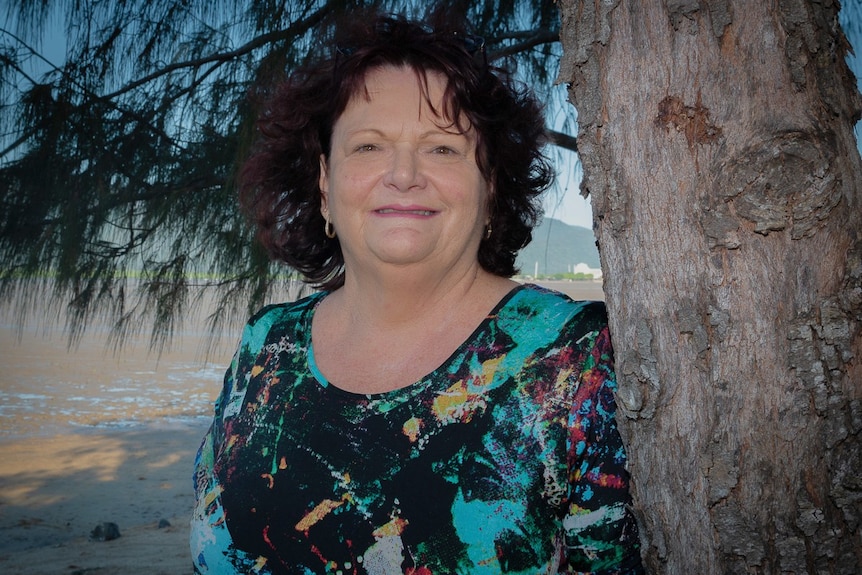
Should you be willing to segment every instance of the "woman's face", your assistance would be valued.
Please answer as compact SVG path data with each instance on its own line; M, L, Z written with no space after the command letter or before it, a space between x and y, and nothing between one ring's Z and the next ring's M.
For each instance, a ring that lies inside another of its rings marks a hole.
M397 266L414 270L442 274L461 271L477 265L478 248L488 219L488 187L476 163L476 140L474 132L459 133L449 120L435 115L423 95L415 72L410 68L383 67L370 72L366 78L367 97L362 89L348 105L333 127L330 158L321 158L322 214L330 219L339 238L348 274L362 270L374 272L382 266ZM435 110L443 110L444 76L428 72L428 94Z

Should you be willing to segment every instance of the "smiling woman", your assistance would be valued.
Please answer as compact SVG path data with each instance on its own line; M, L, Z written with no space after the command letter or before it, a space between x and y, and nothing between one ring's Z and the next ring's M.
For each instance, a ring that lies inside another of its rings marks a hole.
M543 118L533 97L484 60L484 41L445 20L442 11L425 23L372 14L344 27L335 52L290 75L263 108L260 142L244 170L242 200L257 223L261 240L272 256L293 266L324 290L300 301L267 307L250 319L224 383L212 425L195 463L197 503L192 525L192 550L199 573L321 573L389 574L641 572L637 528L629 511L625 452L615 425L613 358L603 305L512 281L516 252L529 241L551 173L543 152Z
M481 239L489 224L489 191L477 164L475 136L470 128L460 129L456 120L440 117L437 110L443 110L445 79L435 72L421 78L414 69L386 67L369 72L365 94L353 98L334 126L329 158L321 160L322 213L340 236L345 262L345 284L361 281L387 283L403 275L403 266L411 266L410 280L420 285L437 279L454 284L469 276L475 277L479 265L476 257ZM420 81L424 81L427 93L423 94ZM360 280L354 274L369 276Z
M489 189L478 166L474 131L462 120L440 117L444 107L445 79L438 73L422 74L409 67L385 67L369 71L364 93L354 96L334 125L329 157L322 156L320 182L322 214L339 238L344 260L344 287L322 303L313 326L316 360L320 370L344 388L359 393L388 391L409 385L444 361L476 327L488 312L487 305L468 304L459 321L424 327L419 321L431 300L415 298L430 286L445 286L445 292L498 300L513 287L510 281L482 271L477 255L483 236L490 236ZM356 293L367 304L370 294L381 294L380 306L390 306L399 293L411 294L401 307L412 314L409 322L401 322L397 329L380 329L381 312L342 298ZM395 352L386 373L380 373L381 361L372 350L356 342L369 342ZM350 313L369 313L351 325Z

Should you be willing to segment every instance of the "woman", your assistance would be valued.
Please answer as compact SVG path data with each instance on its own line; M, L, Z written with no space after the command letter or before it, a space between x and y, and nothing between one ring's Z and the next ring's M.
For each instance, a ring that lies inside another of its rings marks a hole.
M196 506L192 526L192 551L198 573L337 573L388 574L641 572L636 527L629 511L624 450L614 423L614 376L604 307L512 281L516 251L526 244L538 216L537 199L550 183L550 168L541 153L543 120L534 99L485 62L482 40L439 22L435 28L397 18L381 17L345 31L332 55L294 74L273 94L260 119L261 143L245 166L242 197L269 252L324 289L302 301L266 307L249 320L196 462Z

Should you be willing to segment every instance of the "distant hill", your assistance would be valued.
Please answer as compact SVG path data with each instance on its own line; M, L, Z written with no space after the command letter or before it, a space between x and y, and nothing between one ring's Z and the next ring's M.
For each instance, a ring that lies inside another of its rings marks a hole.
M591 268L600 268L599 256L592 230L582 227L569 225L559 220L545 218L539 226L533 230L533 241L519 253L516 261L521 270L522 275L534 275L537 261L539 275L548 275L571 272L573 267L579 263L585 263Z

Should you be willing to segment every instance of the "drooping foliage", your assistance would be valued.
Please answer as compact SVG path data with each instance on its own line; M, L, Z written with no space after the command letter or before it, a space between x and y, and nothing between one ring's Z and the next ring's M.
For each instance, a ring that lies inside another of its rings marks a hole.
M65 319L73 344L94 316L111 323L117 344L146 325L152 327L151 345L158 348L168 342L184 316L205 298L212 331L266 302L274 290L298 289L290 270L268 263L236 205L234 177L254 137L254 111L247 94L264 89L317 49L327 49L334 20L366 3L337 0L266 1L96 0L65 2L13 0L0 34L0 301L24 315L48 302ZM507 58L540 94L549 99L559 56L557 9L554 3L519 0L450 3L487 41L489 59ZM429 8L424 2L380 1L382 9L416 15Z

